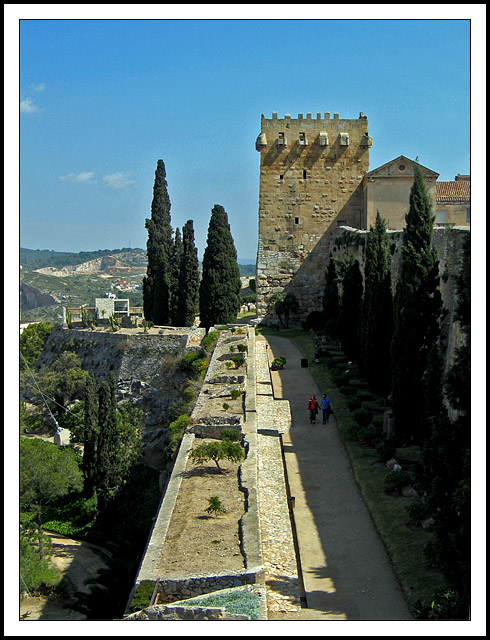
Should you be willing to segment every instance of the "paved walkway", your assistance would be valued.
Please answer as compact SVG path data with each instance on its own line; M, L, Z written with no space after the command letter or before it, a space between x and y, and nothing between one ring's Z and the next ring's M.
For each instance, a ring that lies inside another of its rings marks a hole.
M308 369L301 367L301 354L291 342L283 338L268 335L267 340L272 352L271 357L284 356L288 363L282 371L272 373L275 399L288 399L293 422L290 431L283 434L283 440L289 485L295 500L294 512L306 602L300 612L287 615L289 619L311 620L404 621L412 619L394 574L385 549L379 538L354 478L348 457L340 440L334 417L324 427L320 418L315 425L310 425L306 403L313 392L319 399L324 390L318 389ZM276 619L285 619L284 613Z

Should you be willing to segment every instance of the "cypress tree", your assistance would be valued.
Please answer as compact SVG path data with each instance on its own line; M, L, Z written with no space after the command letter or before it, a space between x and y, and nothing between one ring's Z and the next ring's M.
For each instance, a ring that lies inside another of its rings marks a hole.
M172 254L170 274L170 323L174 326L180 326L178 316L178 307L179 303L178 299L179 295L179 285L180 271L182 259L183 249L182 237L179 228L176 228L172 250Z
M362 275L360 271L358 260L354 258L349 261L346 267L342 283L342 293L339 320L339 337L342 348L347 358L357 361L359 358L360 349L359 340L361 307L363 288Z
M143 306L145 319L150 320L157 324L169 324L169 297L170 277L169 273L172 247L172 230L170 222L170 201L168 197L165 167L162 160L158 160L156 168L150 219L146 219L145 226L148 230L147 253L148 260L147 273L143 282Z
M97 450L97 493L102 510L105 508L112 497L116 488L115 470L116 466L115 460L117 453L117 422L113 390L113 386L104 380L99 387L99 434Z
M183 227L182 244L182 252L180 262L180 268L177 293L176 298L177 320L175 324L178 326L192 326L199 309L199 262L194 240L193 220L189 220Z
M335 342L338 338L338 330L340 307L340 302L336 269L334 260L331 258L328 264L326 272L326 278L323 301L323 306L325 318L325 333Z
M199 295L200 322L202 326L208 328L217 324L225 324L235 321L240 308L240 296L241 286L240 273L237 261L237 255L228 221L227 213L221 205L215 205L212 211L208 229L207 244L203 258L203 269Z
M444 394L456 416L450 419L446 410L441 410L433 419L430 434L422 449L422 481L434 521L433 528L434 543L428 548L432 550L431 560L437 564L457 593L460 617L468 616L470 599L471 561L471 450L471 392L470 369L471 363L470 340L470 234L466 235L461 270L457 280L458 297L455 316L462 326L462 344L457 350L454 362L443 380ZM438 381L433 384L440 391L442 375L442 366L439 362Z
M418 440L425 430L425 397L424 380L432 347L439 335L439 319L442 308L440 292L438 288L439 282L437 252L432 243L433 218L431 205L420 169L416 164L414 174L414 182L411 190L409 211L406 217L406 228L404 232L400 278L396 288L394 299L394 331L392 343L392 364L393 368L392 389L396 436L403 441Z
M375 226L371 228L367 237L366 250L364 298L362 304L361 341L361 367L372 391L381 394L388 395L391 388L391 343L393 332L393 305L391 289L391 256L388 245L385 221L377 211Z
M93 376L89 375L86 380L84 399L84 431L83 442L84 446L82 468L84 476L84 491L86 495L90 497L94 495L96 490L97 464L97 441L99 429L98 428L98 405L95 380Z

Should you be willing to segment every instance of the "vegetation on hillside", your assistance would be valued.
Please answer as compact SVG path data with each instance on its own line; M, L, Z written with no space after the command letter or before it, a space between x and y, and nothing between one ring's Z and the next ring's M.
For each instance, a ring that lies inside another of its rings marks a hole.
M146 266L146 252L142 249L137 248L107 249L92 251L70 252L61 252L50 250L33 250L21 247L19 257L23 270L29 271L42 268L51 267L58 269L68 266L76 266L95 259L103 257L107 255L116 256L120 261L129 266L138 267L142 267Z

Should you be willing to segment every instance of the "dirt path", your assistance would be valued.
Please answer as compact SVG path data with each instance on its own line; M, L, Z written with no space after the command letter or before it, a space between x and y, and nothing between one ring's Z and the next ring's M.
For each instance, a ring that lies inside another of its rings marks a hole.
M307 605L293 619L304 620L345 620L388 621L413 620L393 572L391 564L355 482L348 457L340 440L334 417L324 427L320 418L315 425L310 424L307 409L307 401L313 392L318 399L326 390L318 389L308 369L300 367L302 355L292 343L283 337L267 336L273 357L284 356L288 365L281 371L272 373L275 397L289 400L292 414L292 428L283 438L288 477L295 504L294 512Z
M51 533L46 532L50 537L52 545L52 563L63 577L69 580L70 588L73 592L88 593L90 588L84 584L86 580L95 579L101 569L108 568L106 562L103 550L91 544L82 542ZM26 597L21 602L19 615L22 620L57 620L61 621L76 620L86 620L85 616L74 610L65 607L66 603L58 596L47 597Z

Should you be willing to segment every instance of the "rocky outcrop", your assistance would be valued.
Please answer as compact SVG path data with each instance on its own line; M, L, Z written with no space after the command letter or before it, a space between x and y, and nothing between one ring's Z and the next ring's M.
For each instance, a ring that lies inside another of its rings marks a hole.
M20 286L20 303L21 309L25 311L41 307L53 305L59 302L56 298L49 294L41 292L40 290L26 283L22 283Z

